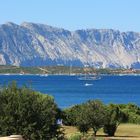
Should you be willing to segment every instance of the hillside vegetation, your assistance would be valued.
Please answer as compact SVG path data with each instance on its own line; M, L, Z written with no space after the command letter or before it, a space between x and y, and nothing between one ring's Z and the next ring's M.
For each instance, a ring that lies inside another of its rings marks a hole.
M76 75L83 74L140 74L140 70L126 69L97 69L89 67L76 67L56 66L52 66L36 67L22 67L6 65L0 65L0 73L3 74L9 73L12 74L69 74L67 75L74 74L78 74Z

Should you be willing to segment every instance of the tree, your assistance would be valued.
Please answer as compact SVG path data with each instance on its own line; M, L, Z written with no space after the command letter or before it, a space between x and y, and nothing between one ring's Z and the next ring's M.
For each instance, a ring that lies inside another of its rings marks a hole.
M65 110L66 116L66 120L67 124L69 124L76 125L76 126L79 130L81 132L84 134L85 132L86 134L90 127L91 128L92 128L94 132L94 135L96 135L97 131L102 127L103 127L105 122L106 110L105 106L101 102L97 100L92 100L94 101L88 101L87 103L79 105L77 105L69 109Z
M54 102L54 99L50 96L41 94L25 87L20 88L19 89L15 83L12 83L12 84L7 87L6 87L0 91L0 99L1 103L0 108L0 135L6 136L5 135L19 134L23 135L25 139L30 140L38 140L36 139L44 140L48 139L49 140L56 137L57 137L58 140L61 133L59 130L59 127L56 122L58 117L58 110L57 106Z
M82 104L80 105L76 105L70 108L65 110L64 113L65 113L65 117L64 121L66 125L69 125L76 126L80 132L84 134L88 132L86 131L88 131L90 126L88 120L88 115L86 111L87 111L87 109L85 105L86 104Z
M140 107L134 104L129 104L131 103L127 104L122 104L118 106L121 108L121 112L122 110L125 114L127 118L126 117L127 121L127 122L131 123L140 124Z
M64 110L63 111L63 123L66 125L72 126L76 126L76 120L78 111L80 107L80 105L75 105L72 107L68 108Z
M83 105L80 105L78 111L77 109L76 120L76 125L79 131L83 133L84 136L85 132L86 134L89 129L90 127L90 122L88 120L88 114L87 109L85 104L81 104Z
M105 122L106 111L105 107L102 102L101 102L97 100L92 100L94 101L88 101L86 104L86 108L88 117L88 121L90 125L90 126L93 130L94 132L95 137L97 132L100 128L102 128Z
M120 124L122 122L125 120L125 114L120 110L119 106L112 104L110 104L107 108L106 120L105 123L104 128L104 132L110 136L114 136L115 132L116 132L117 128Z

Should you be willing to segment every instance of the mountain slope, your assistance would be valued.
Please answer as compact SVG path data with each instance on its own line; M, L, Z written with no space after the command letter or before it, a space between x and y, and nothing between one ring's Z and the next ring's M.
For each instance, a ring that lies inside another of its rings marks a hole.
M86 64L90 64L90 66L99 67L104 67L102 68L109 67L113 68L120 67L135 67L140 68L140 34L133 32L122 32L114 30L106 29L97 29L79 30L71 32L67 30L53 27L47 25L41 24L29 23L25 22L20 25L15 24L10 22L6 23L7 24L0 25L0 64L4 65L8 64L12 65L31 66L56 65L64 65L85 66Z

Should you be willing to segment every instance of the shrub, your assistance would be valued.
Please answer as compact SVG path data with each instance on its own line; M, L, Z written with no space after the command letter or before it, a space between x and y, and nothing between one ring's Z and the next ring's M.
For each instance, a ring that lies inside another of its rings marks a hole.
M82 134L75 134L71 136L69 136L71 137L67 139L69 140L81 140L82 138Z
M15 83L13 83L7 87L3 88L0 92L0 99L1 103L0 108L0 135L6 136L5 135L19 134L23 135L25 139L30 140L44 140L53 138L57 137L57 139L59 139L61 135L61 131L59 131L59 127L56 122L58 117L58 110L57 106L54 102L54 99L50 96L41 94L25 87L20 88L19 89Z
M128 103L130 104L122 105L118 105L122 108L121 109L125 114L127 118L126 119L127 122L136 124L140 124L140 107L136 106L138 105L132 104Z

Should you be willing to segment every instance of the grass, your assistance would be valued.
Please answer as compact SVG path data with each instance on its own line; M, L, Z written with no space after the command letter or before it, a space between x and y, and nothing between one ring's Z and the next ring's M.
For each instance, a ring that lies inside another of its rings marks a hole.
M136 137L140 137L140 125L132 124L121 124L118 128L117 133L116 131L116 136L126 136L131 137L129 136Z
M119 137L123 137L121 138L123 139L127 138L126 139L136 138L140 139L140 125L132 124L121 124L118 128L115 134L115 137L118 137L119 140ZM66 137L70 137L72 135L76 133L80 133L79 132L76 128L77 127L65 126L64 125L65 133ZM98 133L97 131L97 136L99 136L104 137L105 135L103 132L102 128L101 131L100 129ZM92 134L93 133L91 129L89 132L89 134Z

